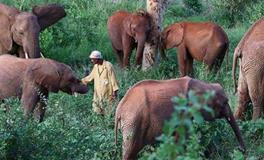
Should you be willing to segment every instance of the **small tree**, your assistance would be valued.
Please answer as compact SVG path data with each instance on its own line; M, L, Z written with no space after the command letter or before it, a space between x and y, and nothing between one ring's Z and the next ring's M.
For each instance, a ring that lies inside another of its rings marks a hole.
M151 31L149 35L149 37L145 44L143 55L142 69L145 70L149 68L154 65L155 62L157 62L158 56L159 47L160 39L160 33L162 29L162 23L163 13L166 7L169 2L169 0L147 0L147 10L150 15L152 18L152 24Z

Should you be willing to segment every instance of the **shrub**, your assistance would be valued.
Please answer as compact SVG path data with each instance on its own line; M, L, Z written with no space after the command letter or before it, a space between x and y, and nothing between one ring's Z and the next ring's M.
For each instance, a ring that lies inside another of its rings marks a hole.
M246 9L248 16L247 14L247 19L244 21L247 23L253 24L254 23L264 15L264 5L263 1L259 0L256 1L258 2L253 3L249 6Z
M213 17L214 21L219 22L226 25L230 27L234 26L237 22L241 22L243 21L245 16L246 16L245 10L247 6L251 4L253 2L250 0L212 0L213 10L214 10L212 14L213 14Z
M203 8L202 4L200 0L183 0L183 3L184 5L189 11L190 12L193 14L201 13Z

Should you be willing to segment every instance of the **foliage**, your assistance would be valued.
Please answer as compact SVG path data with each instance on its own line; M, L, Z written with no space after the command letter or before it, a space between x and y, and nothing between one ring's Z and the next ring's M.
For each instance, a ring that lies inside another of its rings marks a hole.
M258 20L259 19L263 17L264 13L264 6L263 1L259 0L255 0L255 3L253 3L249 6L246 8L247 14L248 12L247 16L247 20L248 20L250 24L252 24Z
M248 0L212 0L213 10L214 10L213 15L213 19L218 22L223 23L229 26L229 27L234 26L237 22L241 22L245 20L243 18L245 17L246 13L244 12L247 6L251 4L254 1Z
M201 13L203 8L202 9L202 4L200 0L183 0L183 3L185 6L190 12L198 14Z
M18 105L17 100L5 103L9 111L1 111L0 132L0 159L80 159L116 159L117 154L113 139L113 127L113 119L108 116L104 118L94 114L86 107L92 105L86 103L91 101L91 99L80 96L74 98L64 94L59 96L53 94L50 98L46 119L43 123L39 123L31 119L28 120L24 119L22 111ZM106 143L106 141L112 141L112 143ZM79 113L74 115L70 113Z

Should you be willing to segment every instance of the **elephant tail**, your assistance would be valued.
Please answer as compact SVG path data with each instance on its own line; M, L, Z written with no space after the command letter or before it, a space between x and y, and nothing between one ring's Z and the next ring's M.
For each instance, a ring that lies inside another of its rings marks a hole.
M115 122L115 144L117 147L117 138L118 130L118 126L120 123L119 124L121 117L117 114L116 113Z
M241 55L241 51L240 48L236 48L235 51L233 59L232 74L233 81L235 89L234 92L236 93L237 92L237 88L236 75L237 60L240 56Z

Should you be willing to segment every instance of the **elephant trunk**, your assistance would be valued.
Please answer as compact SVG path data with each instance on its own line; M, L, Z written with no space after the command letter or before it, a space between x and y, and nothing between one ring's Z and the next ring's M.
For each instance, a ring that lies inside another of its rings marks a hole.
M237 90L237 85L236 78L236 74L237 60L240 54L238 50L239 49L236 49L234 55L233 59L232 74L233 81L235 89L234 91L236 94Z
M88 90L87 86L82 84L77 84L79 85L73 85L75 86L71 87L71 93L77 93L84 94L88 92Z
M33 33L33 35L29 36L31 37L26 38L25 42L23 44L24 51L25 53L25 57L28 56L28 58L38 58L42 57L40 55L39 38L39 33Z
M243 139L242 140L242 136L239 128L234 117L232 113L229 105L225 108L227 108L227 114L226 112L225 117L228 122L232 128L236 136L239 143L239 147L240 145L239 149L244 153L246 150Z
M137 40L138 43L137 44L136 59L136 63L137 65L141 65L142 63L143 55L144 47L146 39L146 36L144 35L142 36L138 39Z
M165 50L166 49L165 47L166 45L165 44L165 40L161 35L160 41L159 45L160 44L159 50L160 48L160 53L161 57L163 60L167 60L169 58L166 57Z

